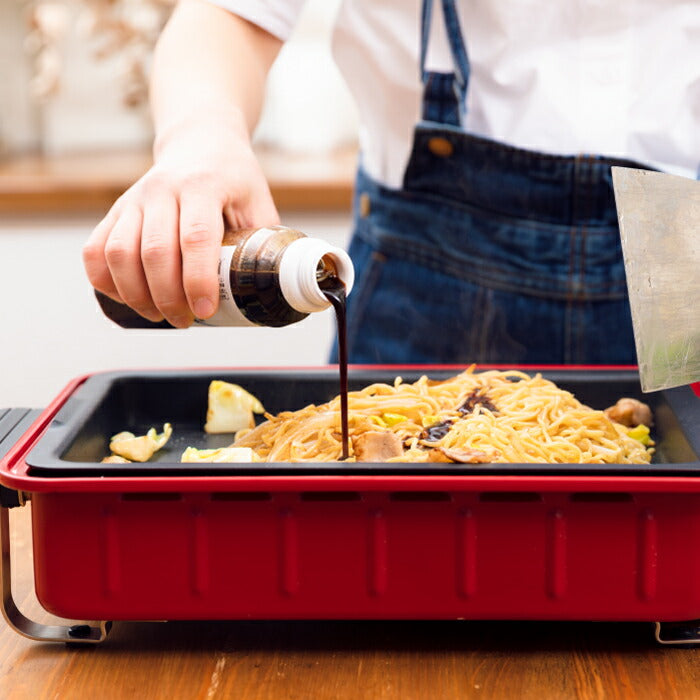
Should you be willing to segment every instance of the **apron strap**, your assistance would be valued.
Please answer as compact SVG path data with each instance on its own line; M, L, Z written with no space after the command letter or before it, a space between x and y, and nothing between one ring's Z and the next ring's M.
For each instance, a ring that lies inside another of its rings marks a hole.
M466 99L470 70L468 55L462 33L455 0L441 0L443 18L454 67L454 73L440 73L426 70L426 64L433 10L433 0L423 0L421 22L420 67L422 83L424 87L423 100L423 119L427 121L462 126L466 112Z

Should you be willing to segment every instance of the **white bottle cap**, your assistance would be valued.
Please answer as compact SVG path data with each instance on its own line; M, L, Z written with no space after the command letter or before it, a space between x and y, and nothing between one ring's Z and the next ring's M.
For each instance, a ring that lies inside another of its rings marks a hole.
M333 246L323 240L305 237L293 241L283 252L279 268L279 282L282 293L291 307L302 313L311 313L321 311L329 307L330 303L326 298L318 284L316 273L322 257L330 258L336 269L337 277L346 285L346 294L349 294L354 282L354 270L350 257L343 249Z

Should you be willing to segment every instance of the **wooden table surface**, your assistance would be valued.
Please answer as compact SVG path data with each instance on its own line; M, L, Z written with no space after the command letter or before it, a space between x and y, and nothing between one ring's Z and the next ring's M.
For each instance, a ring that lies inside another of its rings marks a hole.
M70 649L60 645L33 642L16 634L0 618L0 699L7 700L144 698L150 700L233 698L243 700L319 700L344 698L420 700L453 698L506 699L631 698L662 700L700 698L700 649L656 647L651 624L482 622L234 622L116 623L108 639L98 647ZM52 620L38 606L32 591L30 505L10 510L13 550L13 582L17 604L24 613L42 622Z

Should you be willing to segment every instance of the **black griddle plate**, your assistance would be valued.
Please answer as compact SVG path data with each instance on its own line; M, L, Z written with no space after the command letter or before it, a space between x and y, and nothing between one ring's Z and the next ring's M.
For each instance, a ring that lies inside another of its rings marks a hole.
M656 419L652 434L657 444L655 459L651 465L503 464L326 463L180 464L180 456L185 447L214 448L231 444L233 435L206 435L203 430L207 407L208 384L214 379L237 383L260 399L269 413L299 409L311 403L322 404L338 394L338 374L335 368L307 370L176 370L111 372L92 375L71 395L26 459L30 475L48 477L231 475L448 474L500 474L700 475L700 399L687 387L643 395L635 370L574 369L541 370L541 374L572 393L584 403L601 410L626 395L649 403ZM139 435L154 427L160 432L167 421L173 425L173 435L168 444L147 463L104 464L100 461L109 454L109 437L125 429ZM350 369L349 391L380 381L392 383L397 375L410 383L425 374L436 380L456 375L459 370L423 368Z

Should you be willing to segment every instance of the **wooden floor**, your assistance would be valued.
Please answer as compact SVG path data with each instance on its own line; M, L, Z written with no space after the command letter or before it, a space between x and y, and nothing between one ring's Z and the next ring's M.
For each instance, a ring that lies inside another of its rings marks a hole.
M418 700L454 698L507 699L626 698L663 700L700 698L700 649L676 649L657 647L650 624L454 622L264 622L116 623L107 641L97 648L69 649L61 645L34 643L19 636L0 619L0 699L5 700L147 698L151 700L184 698L254 700L317 700L351 698ZM24 613L38 618L42 615L31 590L29 506L11 511L14 578L17 602Z

